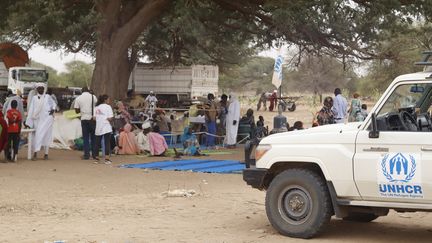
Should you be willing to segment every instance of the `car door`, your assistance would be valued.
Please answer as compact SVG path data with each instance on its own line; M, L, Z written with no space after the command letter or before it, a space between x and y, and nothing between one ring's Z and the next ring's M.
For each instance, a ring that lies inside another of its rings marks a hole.
M356 139L356 151L353 159L354 167L354 179L359 192L363 200L374 201L385 201L419 203L432 203L432 131L427 127L422 127L421 131L405 128L398 123L403 115L406 108L419 110L420 102L430 102L430 99L425 99L422 97L428 95L431 89L431 85L423 82L422 84L429 90L410 94L410 91L413 84L404 84L396 87L393 92L377 111L376 116L382 126L378 126L379 134L377 137L369 136L371 125L365 125L364 129L360 130ZM407 95L412 95L408 100L405 96Z

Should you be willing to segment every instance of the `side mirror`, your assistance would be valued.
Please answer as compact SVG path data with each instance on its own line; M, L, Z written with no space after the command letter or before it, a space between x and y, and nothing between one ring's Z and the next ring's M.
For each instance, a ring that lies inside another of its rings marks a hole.
M16 75L17 77L17 71L16 70L12 70L12 79L16 80L17 79Z
M371 116L372 129L369 133L369 138L379 138L379 132L377 126L376 114L374 113L372 113Z
M46 80L45 80L46 82L49 78L49 73L47 71L46 76Z

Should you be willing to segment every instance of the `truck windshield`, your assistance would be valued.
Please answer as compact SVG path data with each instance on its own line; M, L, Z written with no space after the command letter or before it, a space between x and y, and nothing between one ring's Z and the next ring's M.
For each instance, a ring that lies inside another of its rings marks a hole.
M426 84L422 83L423 84L406 84L398 86L394 91L389 97L384 105L378 115L380 115L391 112L397 112L401 109L408 108L416 108L420 105L419 103L422 99L427 93L430 89L430 84Z
M26 69L22 69L20 70L19 71L19 76L18 74L19 80L19 81L30 82L46 82L47 80L46 70L38 70Z

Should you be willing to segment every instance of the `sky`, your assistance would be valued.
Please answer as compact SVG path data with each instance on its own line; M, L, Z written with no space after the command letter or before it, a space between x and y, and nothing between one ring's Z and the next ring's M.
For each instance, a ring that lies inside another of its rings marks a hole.
M80 53L67 53L64 51L52 51L43 47L35 45L35 46L31 48L28 52L30 59L43 64L54 68L59 72L66 72L65 63L72 61L78 60L83 61L89 63L93 63L93 59L91 56Z

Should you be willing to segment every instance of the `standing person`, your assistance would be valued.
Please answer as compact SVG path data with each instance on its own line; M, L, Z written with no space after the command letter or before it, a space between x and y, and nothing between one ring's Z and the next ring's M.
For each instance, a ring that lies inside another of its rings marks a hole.
M53 92L52 89L48 88L47 92L45 92L49 95L50 95L54 102L56 106L56 109L54 110L58 111L60 110L59 107L58 101L56 96Z
M113 112L112 107L108 104L110 104L110 100L109 96L105 94L100 96L96 105L95 111L96 121L96 127L95 132L97 144L97 148L96 151L99 151L99 147L101 146L102 137L104 141L104 149L103 153L105 161L105 164L110 164L113 162L110 160L111 148L111 136L113 131L112 129L111 122L113 119Z
M8 110L6 115L8 124L8 141L6 149L5 148L6 159L10 161L16 162L17 160L17 156L19 147L21 127L22 120L22 116L20 112L17 108L19 103L15 100L11 100L11 109ZM11 152L12 149L12 154Z
M277 104L277 90L274 90L269 99L270 101L269 111L273 111L273 110Z
M257 111L259 111L261 107L262 103L264 107L264 111L267 111L267 97L266 92L263 92L260 97L257 105Z
M316 121L318 124L319 125L334 124L335 122L334 115L332 109L333 105L333 101L332 97L326 97L323 102L323 106L321 110L317 113L316 120Z
M8 95L6 100L3 106L3 114L6 114L9 109L11 109L11 103L13 100L17 101L17 109L21 114L21 116L24 116L23 100L22 99L18 93L16 95L11 92L13 91L9 90L8 91Z
M37 154L41 149L42 145L44 148L44 159L47 160L48 158L49 147L52 142L53 138L52 136L54 119L55 104L51 97L44 93L44 86L38 86L36 90L37 90L37 94L32 99L29 107L26 121L26 125L30 127L35 129L35 133L33 143L33 160L37 160Z
M335 97L333 101L333 105L332 110L334 114L334 118L336 123L344 123L346 118L347 110L348 103L345 97L342 96L340 88L336 88L334 92Z
M146 104L146 113L152 116L156 109L158 100L155 95L153 91L150 91L149 95L147 96L145 100Z
M95 95L91 94L87 87L82 87L82 94L76 98L74 104L74 108L76 112L81 114L81 122L83 141L83 148L84 152L83 159L87 161L90 157L90 152L91 150L91 155L95 160L98 156L98 152L96 146L96 142L95 131L96 123L94 119L94 109L96 102L97 104L97 99Z
M216 130L216 124L217 110L216 105L214 101L214 95L210 93L209 93L207 97L208 98L207 102L205 106L206 111L205 112L205 118L207 130L207 134L211 134L206 136L207 147L211 148L210 149L214 148L215 144L215 140Z
M348 121L350 122L354 122L361 111L361 100L359 99L359 95L358 93L354 93L353 96L353 100L352 98L350 107L348 111L349 115L349 117Z
M31 103L33 97L37 95L37 93L36 88L37 88L35 84L33 84L31 89L27 95L26 102L26 107L27 111L29 111L29 107Z
M239 120L240 116L240 104L237 98L234 94L230 94L230 103L228 108L228 112L226 122L226 143L228 148L235 148L236 146Z

